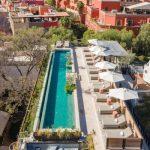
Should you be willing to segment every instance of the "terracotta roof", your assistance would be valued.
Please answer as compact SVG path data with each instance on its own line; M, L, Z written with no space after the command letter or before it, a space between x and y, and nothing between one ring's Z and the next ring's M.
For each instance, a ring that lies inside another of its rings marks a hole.
M14 18L16 17L19 18L17 17L21 18L25 18L38 17L46 17L44 18L49 17L65 17L69 16L69 14L65 12L54 12L56 13L51 13L43 15L34 15L31 13L26 14L28 13L25 14L21 14L13 16L12 17Z

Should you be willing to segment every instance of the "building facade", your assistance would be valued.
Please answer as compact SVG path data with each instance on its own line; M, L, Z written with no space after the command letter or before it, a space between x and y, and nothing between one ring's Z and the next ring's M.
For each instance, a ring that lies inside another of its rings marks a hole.
M82 24L83 23L91 29L98 30L102 30L106 29L113 28L121 29L125 27L128 29L132 29L133 31L138 32L139 29L142 24L146 23L150 23L150 3L145 0L139 1L141 0L92 0L94 1L88 0L80 0L84 3L84 7L82 12L83 13L78 15L81 17ZM57 4L57 6L65 9L69 9L78 12L77 3L79 2L76 0L61 0L63 1L56 0Z
M61 17L65 17L70 16L65 12L57 12L55 11L47 5L43 5L45 6L29 6L22 9L17 13L18 12L10 12L9 18L11 27L13 34L19 29L21 28L25 28L26 29L34 26L39 27L47 28L52 27L56 27L60 25L59 20Z

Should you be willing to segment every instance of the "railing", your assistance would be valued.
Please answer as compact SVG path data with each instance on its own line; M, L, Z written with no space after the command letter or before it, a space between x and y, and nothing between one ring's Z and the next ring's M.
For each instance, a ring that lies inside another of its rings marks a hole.
M133 116L138 127L146 143L146 144L150 150L150 139L146 134L145 129L141 123L140 120L135 112L135 110L133 106L131 101L126 101L126 105L127 105L132 115Z

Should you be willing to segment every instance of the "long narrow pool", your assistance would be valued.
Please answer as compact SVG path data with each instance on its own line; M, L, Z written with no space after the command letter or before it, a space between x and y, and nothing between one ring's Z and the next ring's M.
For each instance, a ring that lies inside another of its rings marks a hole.
M67 55L69 55L72 53L68 50L56 50L53 55L49 71L49 73L47 81L47 85L45 88L45 95L43 101L43 107L41 113L40 129L41 128L61 128L59 127L66 128L73 128L75 124L74 121L74 107L73 96L72 94L68 94L65 92L66 78L66 73L70 71L66 66L67 59Z

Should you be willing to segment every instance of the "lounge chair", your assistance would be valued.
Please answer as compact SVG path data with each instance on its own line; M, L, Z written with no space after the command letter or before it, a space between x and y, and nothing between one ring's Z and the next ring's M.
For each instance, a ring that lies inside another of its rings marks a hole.
M93 61L93 58L92 57L88 57L84 59L87 61Z
M88 73L91 74L97 74L97 76L99 72L98 69L87 69Z
M108 139L111 138L109 139L114 138L119 138L117 139L125 138L123 139L131 137L133 134L133 133L130 127L128 127L124 129L105 129L106 138Z
M89 80L91 83L94 79L95 80L98 82L98 77L99 79L98 74L88 74Z
M125 141L125 150L141 150L141 139L139 138L127 138Z
M119 117L115 118L114 119L113 115L101 115L102 125L104 129L111 129L116 128L125 127L126 123L125 117L122 113Z
M117 139L119 138L115 139L117 138L113 138L111 139L107 139L107 149L112 150L123 150L123 139Z
M112 85L108 82L105 82L101 83L103 82L99 82L97 83L92 83L93 91L95 92L99 92L100 89L104 89L105 91Z
M90 52L90 50L89 49L85 49L82 51L86 52Z
M93 54L89 53L91 52L88 52L84 53L84 56L87 57L93 57Z
M59 48L62 47L63 43L62 41L57 41L56 46L57 47Z
M95 98L97 102L106 102L107 98L107 94L101 94L97 92L94 93L94 98Z
M85 63L89 66L93 66L94 64L94 62L90 61L88 61Z
M111 105L106 104L108 103L99 103L99 113L102 114L112 114L113 111L118 110L119 110L121 106L119 106L121 105L117 102L116 102Z
M70 42L69 41L65 41L64 43L64 47L69 48L70 46Z

